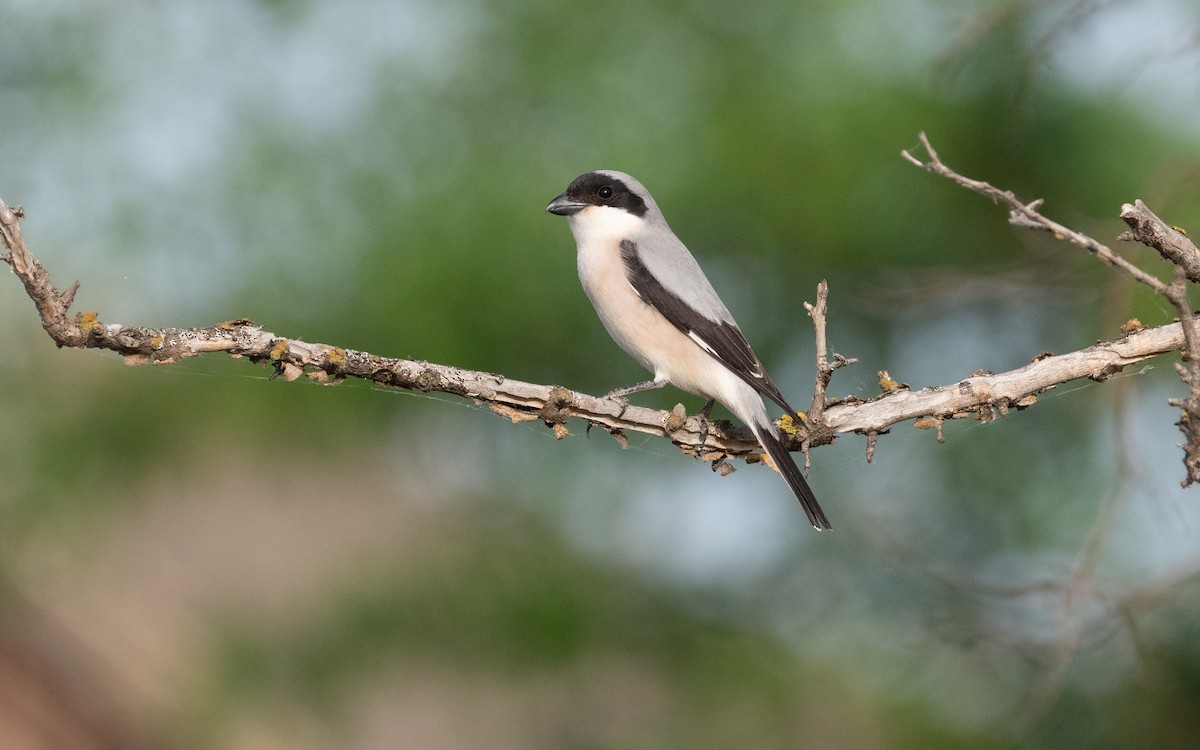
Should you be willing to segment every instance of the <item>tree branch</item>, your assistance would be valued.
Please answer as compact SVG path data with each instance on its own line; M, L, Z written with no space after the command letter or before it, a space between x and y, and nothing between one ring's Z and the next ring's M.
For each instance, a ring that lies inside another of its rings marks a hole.
M196 328L155 328L103 322L95 312L68 313L77 284L60 293L50 282L48 273L27 248L20 229L21 208L11 209L0 199L0 235L9 252L1 257L21 280L38 311L44 329L59 347L107 349L121 354L127 363L164 365L209 352L222 352L272 367L285 381L302 377L333 386L352 376L388 387L447 393L470 399L515 422L541 420L561 438L568 435L565 420L574 416L607 430L623 443L626 430L667 438L688 453L719 465L726 456L759 460L759 446L749 431L717 419L707 426L696 417L680 420L679 414L632 405L555 386L529 383L494 374L421 361L385 357L348 348L281 337L244 318ZM791 450L831 443L837 433L860 433L872 440L897 423L913 419L923 428L944 420L970 416L987 421L1034 404L1038 394L1070 380L1087 377L1098 381L1144 359L1183 348L1185 338L1178 323L1135 331L1071 354L1038 357L1033 363L1007 373L971 377L956 383L913 391L899 387L872 399L826 399L824 391L834 370L853 361L834 353L831 364L824 343L827 286L822 282L816 306L808 305L819 338L817 391L809 422L785 433Z
M1157 355L1180 350L1185 342L1178 322L1151 328L1145 328L1082 350L1062 355L1044 355L1036 358L1028 365L1008 372L970 377L951 385L930 387L915 391L900 389L871 401L837 403L825 411L825 423L832 432L881 433L894 424L911 419L926 417L942 420L972 416L986 422L1007 414L1011 408L1024 409L1036 403L1038 395L1060 384L1081 378L1102 382L1127 367ZM934 427L936 422L917 426Z
M1002 190L987 183L962 176L943 162L922 131L917 137L930 160L922 161L906 150L900 152L905 159L917 166L945 177L959 185L1010 207L1010 223L1026 228L1051 232L1055 237L1068 240L1085 248L1106 263L1124 272L1166 298L1177 309L1184 339L1180 348L1190 365L1177 364L1176 368L1189 393L1188 399L1170 399L1169 404L1183 410L1177 425L1185 436L1184 452L1185 478L1182 482L1184 487L1200 481L1200 332L1189 301L1187 281L1197 282L1200 278L1200 252L1183 231L1167 225L1137 199L1134 205L1124 204L1120 216L1131 228L1117 236L1122 241L1136 240L1156 249L1175 268L1175 279L1170 285L1136 266L1093 238L1048 219L1039 212L1042 198L1026 204L1009 191Z
M1176 368L1182 380L1189 388L1188 399L1169 399L1170 405L1183 410L1177 425L1185 435L1184 462L1187 472L1182 483L1185 487L1200 481L1200 331L1190 303L1188 281L1195 283L1200 281L1200 251L1185 232L1164 222L1138 199L1133 205L1123 204L1120 216L1130 228L1118 236L1118 240L1139 242L1157 250L1163 258L1174 265L1176 278L1164 294L1177 310L1181 320L1186 322L1184 329L1186 340L1185 353L1188 364L1177 363Z
M1193 283L1200 283L1200 251L1187 234L1178 228L1168 225L1156 215L1140 200L1135 200L1134 204L1124 204L1121 209L1120 218L1131 228L1118 235L1117 239L1123 241L1135 241L1156 249L1163 258L1184 272L1186 279Z
M813 398L807 416L808 435L801 441L801 449L805 455L805 469L809 469L809 450L812 445L821 444L817 439L823 436L829 438L823 442L832 442L832 432L825 427L824 416L827 403L827 389L834 371L838 368L856 363L858 359L848 358L834 352L832 364L830 361L826 333L826 322L828 291L828 282L823 279L817 286L817 304L804 303L805 309L813 320L816 357L816 376Z
M914 156L907 150L900 152L904 158L919 167L942 176L965 188L990 198L995 202L1008 205L1010 209L1009 222L1017 226L1049 232L1058 238L1067 240L1083 247L1106 263L1127 273L1140 282L1165 295L1167 291L1167 285L1156 277L1144 271L1117 254L1105 245L1090 237L1049 219L1038 211L1044 199L1038 199L1026 204L1018 199L1013 192L999 189L986 182L975 180L961 175L943 163L923 131L918 137L930 161L922 161Z

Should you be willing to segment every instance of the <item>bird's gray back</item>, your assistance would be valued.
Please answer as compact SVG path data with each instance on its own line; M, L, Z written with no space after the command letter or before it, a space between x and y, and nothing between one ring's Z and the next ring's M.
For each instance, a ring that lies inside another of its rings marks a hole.
M735 321L692 254L684 244L671 230L656 205L650 209L659 221L648 222L644 230L633 240L637 245L638 255L651 274L660 281L665 289L678 297L698 312L712 320L736 325Z

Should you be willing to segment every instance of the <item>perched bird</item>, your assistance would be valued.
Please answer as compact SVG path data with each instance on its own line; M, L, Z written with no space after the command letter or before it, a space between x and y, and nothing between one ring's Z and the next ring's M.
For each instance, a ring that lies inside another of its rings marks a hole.
M578 248L578 271L582 285L608 332L620 347L653 373L653 379L608 394L619 397L669 384L708 399L705 416L715 399L748 425L818 530L832 528L805 479L778 436L761 399L765 395L795 418L796 414L772 382L728 310L686 246L675 235L646 187L629 175L614 171L593 171L580 176L546 207L548 212L567 217Z

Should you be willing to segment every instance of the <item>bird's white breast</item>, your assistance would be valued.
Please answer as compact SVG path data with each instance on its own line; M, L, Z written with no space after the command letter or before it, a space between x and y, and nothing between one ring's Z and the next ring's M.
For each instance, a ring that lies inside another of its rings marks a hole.
M735 376L637 294L627 277L620 246L622 240L635 240L645 224L640 218L618 209L592 206L569 218L578 249L578 270L581 283L605 327L619 346L654 374L655 380L665 380L683 390L724 401L728 397L726 385L734 387Z

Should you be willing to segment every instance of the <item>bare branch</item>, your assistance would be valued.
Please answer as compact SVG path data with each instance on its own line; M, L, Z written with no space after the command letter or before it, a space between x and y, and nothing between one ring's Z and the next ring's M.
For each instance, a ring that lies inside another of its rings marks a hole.
M59 346L79 347L83 345L84 336L78 325L72 324L67 318L67 312L79 284L75 284L62 294L51 285L46 271L29 252L23 238L19 221L25 215L21 207L11 208L0 199L0 238L10 251L0 257L11 266L15 274L22 280L28 294L37 307L44 328Z
M1164 259L1183 271L1187 280L1194 283L1200 283L1200 251L1184 231L1167 224L1150 210L1141 200L1135 200L1134 204L1124 204L1121 209L1120 218L1131 228L1119 235L1117 239L1123 241L1135 241L1156 249Z
M808 414L811 421L820 423L825 407L826 391L832 376L833 369L829 366L826 333L826 317L828 290L828 283L824 279L818 284L816 304L803 303L813 321L815 336L816 380L812 402Z
M834 371L842 367L854 364L859 360L852 358L847 358L835 352L831 363L828 349L826 327L828 284L826 280L822 280L818 285L816 305L804 302L806 310L812 319L814 325L816 356L816 381L812 403L807 415L811 423L821 424L826 406L826 393Z
M1170 399L1168 403L1183 410L1177 425L1187 440L1183 445L1186 475L1182 483L1183 488L1200 481L1200 360L1196 355L1187 353L1200 352L1200 333L1197 329L1197 321L1191 310L1183 269L1176 267L1177 278L1170 288L1168 298L1179 312L1185 338L1185 360L1188 364L1176 363L1176 369L1181 379L1189 388L1188 399Z
M1166 298L1177 309L1184 339L1182 351L1190 366L1176 365L1181 378L1189 389L1189 398L1182 400L1173 398L1169 403L1183 410L1178 426L1187 439L1183 446L1186 475L1182 483L1185 487L1200 481L1200 333L1189 302L1187 281L1200 281L1200 252L1184 232L1168 225L1155 215L1138 199L1134 205L1124 204L1120 216L1131 228L1117 236L1122 241L1136 240L1156 249L1175 268L1175 280L1169 284L1139 268L1094 239L1048 219L1040 213L1041 199L1025 204L1010 191L1003 191L987 183L964 177L944 164L922 131L918 137L930 160L922 161L904 149L902 156L911 163L1010 207L1010 224L1045 231L1084 247L1106 263L1125 272Z
M706 425L695 417L631 405L554 386L529 383L494 374L416 360L390 358L347 348L279 336L244 318L196 328L152 328L103 322L94 311L68 317L67 308L76 286L61 293L52 286L46 272L26 247L19 228L20 213L0 202L0 228L10 252L4 256L38 309L44 329L59 346L105 349L120 353L128 364L167 364L209 352L222 352L272 367L285 381L302 377L333 386L352 376L388 387L453 394L474 401L515 422L541 420L560 437L568 436L565 421L574 416L608 431L621 441L626 430L665 437L690 454L719 465L726 457L758 458L759 446L748 430L717 419ZM872 400L831 400L823 395L832 371L853 361L835 354L818 368L818 395L810 422L787 434L792 451L832 442L836 432L868 435L871 450L877 437L899 422L930 416L935 421L973 416L986 420L1035 404L1039 393L1076 378L1102 380L1132 364L1183 347L1184 337L1178 323L1140 330L1071 354L1040 357L1031 364L1007 373L972 377L954 384L918 390L893 389ZM812 311L819 331L824 329L826 288Z
M1081 378L1103 381L1127 367L1159 354L1180 350L1185 342L1178 322L1152 328L1142 329L1117 339L1099 343L1086 349L1062 355L1040 357L1022 368L999 374L970 377L952 385L930 387L914 391L901 389L869 402L844 402L831 405L826 409L824 422L834 432L880 433L896 423L927 416L948 419L971 416L989 421L996 413L1004 417L1011 408L1022 409L1037 403L1037 395L1065 382Z
M1170 404L1183 410L1177 425L1185 435L1184 462L1187 473L1182 483L1184 487L1200 481L1200 333L1189 299L1189 281L1194 283L1200 280L1200 252L1185 232L1166 224L1138 199L1133 205L1123 204L1120 216L1131 228L1117 236L1121 240L1139 242L1155 249L1175 267L1176 278L1163 293L1175 307L1181 320L1186 322L1184 329L1188 365L1176 364L1182 381L1189 387L1188 399L1171 399Z
M1043 199L1026 203L1017 198L1012 192L999 189L986 182L975 180L961 175L943 163L923 131L919 135L921 144L929 157L929 162L920 161L907 150L901 152L904 158L915 165L944 177L967 189L990 198L995 202L1007 205L1010 209L1010 223L1021 227L1050 232L1055 236L1081 246L1108 264L1123 271L1161 294L1167 294L1167 285L1156 277L1144 271L1117 254L1105 245L1085 234L1078 232L1045 217L1039 211Z

